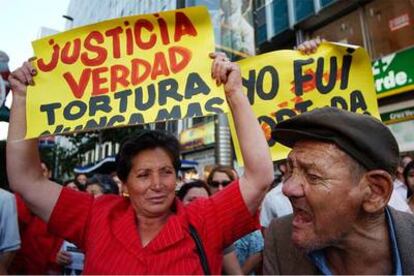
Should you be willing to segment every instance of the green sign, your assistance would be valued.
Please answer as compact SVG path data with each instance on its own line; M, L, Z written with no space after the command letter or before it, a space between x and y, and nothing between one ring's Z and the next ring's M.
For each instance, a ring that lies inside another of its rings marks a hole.
M414 119L414 107L410 107L408 108L400 109L395 111L383 113L381 114L381 118L383 122L387 124L391 124L399 122L406 121Z
M414 88L414 69L413 65L414 61L414 47L406 50L388 55L373 62L373 72L377 94L379 99L380 98L393 95L408 91Z

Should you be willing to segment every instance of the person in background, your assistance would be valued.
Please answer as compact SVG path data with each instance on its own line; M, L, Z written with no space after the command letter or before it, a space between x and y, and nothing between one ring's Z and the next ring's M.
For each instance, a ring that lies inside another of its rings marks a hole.
M223 268L227 274L253 274L256 272L261 273L262 253L264 245L263 237L259 229L253 232L244 236L238 240L230 247L225 249L224 253L225 255L225 260ZM222 166L215 166L212 170L207 179L207 183L211 193L213 194L224 189L231 182L238 178L237 172L230 167Z
M207 181L208 187L212 195L223 189L229 184L236 179L235 175L232 169L232 168L225 166L215 166L211 171L207 179Z
M119 191L118 186L113 179L113 178L108 175L99 174L95 174L95 175L88 179L86 183L86 192L93 195L95 198L101 196L105 194L112 194L119 195Z
M212 63L212 76L218 85L223 84L227 102L230 105L245 166L243 176L221 191L207 199L199 199L185 206L175 197L176 176L180 166L179 151L179 143L176 137L161 131L142 131L131 137L121 146L117 161L117 174L128 190L129 198L107 195L96 199L89 195L62 187L42 176L40 172L40 162L37 150L37 139L25 140L26 104L27 85L34 85L33 78L36 72L31 63L27 62L11 74L9 78L14 95L12 104L7 147L7 167L9 175L10 186L21 194L38 216L48 222L49 229L65 238L74 242L80 249L84 249L86 257L83 274L182 274L221 273L223 249L235 241L258 227L257 212L263 198L273 180L273 166L265 137L251 107L247 97L242 91L242 80L239 66L229 61L224 53L211 53ZM198 254L203 243L205 254ZM196 234L199 239L192 239Z
M270 223L272 219L280 217L291 214L293 211L291 204L288 198L282 192L284 177L287 168L286 165L286 160L282 160L277 165L279 170L281 174L281 182L275 183L275 187L268 192L265 197L263 201L262 206L260 213L260 221L263 228L263 232L265 233L265 228L267 228Z
M407 201L409 206L414 213L414 210L414 165L414 161L411 161L406 165L404 170L403 172L403 176L405 185L407 185L408 189L408 193L410 196L407 195L408 197Z
M404 176L403 174L405 166L413 159L409 156L404 156L399 158L398 166L396 171L396 175L393 181L393 191L389 200L388 205L400 211L412 213L412 209L410 207L407 202L408 188L404 180Z
M17 208L19 229L21 240L21 248L18 250L9 270L11 274L60 274L62 268L61 265L56 262L56 256L62 245L63 239L50 233L47 228L47 224L30 210L22 198L20 194L16 193L15 196ZM43 161L39 163L39 170L42 176L47 179L51 179L51 171L46 162Z
M50 165L48 165L48 163L44 160L42 160L41 163L41 168L43 176L47 177L48 179L52 179L52 170L50 169Z
M196 180L189 182L182 185L180 189L177 193L177 196L185 205L193 201L198 198L207 198L210 196L210 192L205 182L200 180Z
M207 182L208 177L212 170L215 166L216 165L210 164L206 165L205 165L203 169L203 173L202 178L203 181Z
M196 168L194 167L192 168L190 168L183 170L183 174L184 174L183 178L183 182L186 183L199 179L199 176Z
M114 174L111 174L112 179L116 184L118 187L119 195L122 196L123 196L124 192L123 194L123 187L122 182L119 178L116 173L112 173Z
M7 274L9 267L12 262L16 252L20 247L21 244L18 226L17 214L15 198L13 194L5 190L0 188L0 275Z
M63 186L70 188L77 191L81 191L80 190L74 179L71 179L64 181Z
M402 198L407 198L408 188L406 184L405 182L404 184L404 177L403 173L407 165L412 161L413 161L412 157L409 155L401 155L400 158L399 164L397 170L396 177L394 181L394 189L401 197Z
M80 173L75 175L75 183L81 191L85 191L86 189L86 185L87 179L88 179L86 175L82 173Z
M233 181L235 180L234 174L231 168L224 166L215 166L211 171L207 179L207 182L210 193L212 195L222 190ZM223 273L233 275L243 274L242 270L237 258L236 249L233 243L224 249L223 254Z
M82 273L84 260L84 255L81 250L80 250L73 244L65 240L62 245L60 250L56 256L56 263L62 267L62 275L79 275ZM80 191L78 187L73 180L68 180L62 185L76 191Z
M259 229L255 231L246 235L234 243L236 250L236 255L244 275L251 275L262 274L262 262L263 258L262 254L264 247L264 241L262 233Z

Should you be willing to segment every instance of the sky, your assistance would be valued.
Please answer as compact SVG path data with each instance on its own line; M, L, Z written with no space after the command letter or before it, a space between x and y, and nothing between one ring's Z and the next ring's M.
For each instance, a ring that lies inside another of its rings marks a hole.
M9 66L11 71L19 67L22 63L33 55L31 44L32 41L38 39L41 27L45 27L61 31L63 31L66 23L62 15L66 14L70 0L0 0L0 50L6 52L10 58ZM0 122L0 140L5 140L7 133L8 123ZM6 102L6 106L10 106L11 100L11 96L9 95Z

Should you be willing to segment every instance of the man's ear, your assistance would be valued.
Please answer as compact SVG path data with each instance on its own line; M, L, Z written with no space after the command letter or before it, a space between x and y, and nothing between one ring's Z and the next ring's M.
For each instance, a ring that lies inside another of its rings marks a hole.
M364 210L368 213L375 213L384 208L385 208L390 198L391 194L393 190L393 183L391 175L387 172L382 170L372 170L364 174L362 181L366 181L366 185L369 190L366 194L364 198L362 206Z

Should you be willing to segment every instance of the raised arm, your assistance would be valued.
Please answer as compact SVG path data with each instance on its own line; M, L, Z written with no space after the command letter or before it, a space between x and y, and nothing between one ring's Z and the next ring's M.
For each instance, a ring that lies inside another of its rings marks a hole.
M36 71L29 62L25 62L22 67L16 70L10 75L9 80L13 93L13 97L7 143L7 169L10 185L12 190L20 194L33 212L45 221L48 221L61 190L61 186L49 180L42 175L40 159L38 149L38 139L24 140L26 129L26 97L27 85L35 85L32 78L36 73Z
M224 88L228 104L229 104L234 121L237 135L240 145L245 167L244 174L240 179L240 187L241 193L248 208L252 214L256 212L273 180L273 165L270 155L269 148L262 130L246 96L242 91L242 83L240 69L238 65L229 61L224 53L214 53L209 56L214 59L212 67L212 76L216 81L218 85L224 84Z

